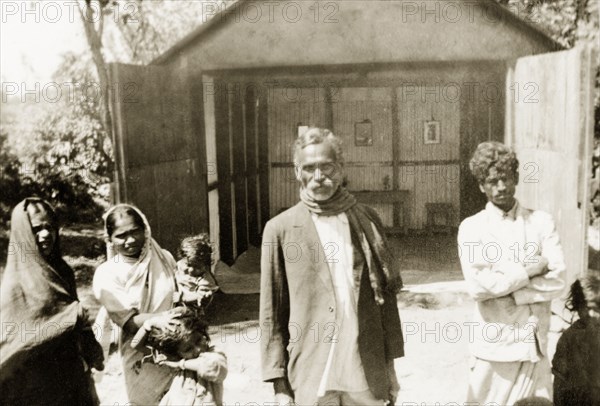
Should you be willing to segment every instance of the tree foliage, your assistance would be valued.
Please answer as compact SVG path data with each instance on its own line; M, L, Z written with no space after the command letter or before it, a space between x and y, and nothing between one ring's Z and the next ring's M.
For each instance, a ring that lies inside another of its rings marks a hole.
M103 209L93 197L94 188L85 170L75 170L64 160L52 160L51 155L56 146L54 139L43 132L45 114L37 118L42 120L33 126L36 130L30 133L22 133L16 146L20 151L21 159L8 139L8 128L15 130L17 126L10 125L0 127L0 191L0 225L5 226L10 218L10 211L19 201L29 196L39 196L51 202L57 210L62 219L70 222L87 221L94 221L98 219Z
M554 39L566 48L570 48L578 44L587 43L597 46L599 35L599 9L600 3L596 0L496 0L501 4L547 33Z
M108 24L105 24L106 30L105 43L112 53L112 57L122 62L147 64L163 53L169 48L204 22L207 16L204 12L225 9L233 0L204 1L194 0L171 1L167 0L120 0L109 3L103 10L103 15Z

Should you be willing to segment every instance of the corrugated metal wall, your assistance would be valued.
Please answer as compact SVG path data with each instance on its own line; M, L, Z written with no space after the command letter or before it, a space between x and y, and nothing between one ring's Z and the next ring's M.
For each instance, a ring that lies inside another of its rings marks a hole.
M297 135L297 128L299 124L305 125L324 126L326 122L325 90L321 88L290 88L280 87L275 88L268 99L268 145L270 169L269 174L270 216L274 216L283 209L291 207L298 202L298 194L299 186L294 174L292 147Z
M452 224L458 227L460 208L460 168L459 163L460 129L460 102L450 97L446 97L432 86L420 85L409 92L400 88L396 89L398 99L399 145L399 175L400 189L410 190L410 228L423 229L427 222L426 203L450 203L452 207ZM440 143L427 145L424 141L425 121L437 121L440 125Z
M389 88L379 88L359 87L355 88L336 88L332 90L333 132L344 140L345 171L348 182L348 189L354 191L375 191L392 190L393 165L392 124L392 96ZM372 145L366 146L357 146L355 139L355 124L369 120L372 128ZM371 205L380 216L384 224L389 227L393 226L393 206L389 204Z
M331 107L326 104L325 88L276 88L269 99L268 108L268 128L270 172L270 203L271 217L298 202L298 184L295 179L292 161L292 146L297 134L297 124L327 126L344 141L345 170L349 189L353 191L381 191L394 189L394 159L397 165L396 174L399 189L409 191L408 214L408 228L423 229L427 223L425 203L448 203L452 205L452 224L457 226L459 222L460 204L459 130L460 120L460 103L456 100L444 99L423 84L409 95L400 88L390 87L339 87L330 89ZM424 124L428 119L440 122L441 139L439 144L424 144ZM372 125L372 143L368 146L357 145L355 138L355 125L367 121ZM392 204L370 204L377 210L386 226L394 226L394 210ZM397 100L398 145L393 145L394 134L393 97ZM332 111L331 125L327 125L328 111Z

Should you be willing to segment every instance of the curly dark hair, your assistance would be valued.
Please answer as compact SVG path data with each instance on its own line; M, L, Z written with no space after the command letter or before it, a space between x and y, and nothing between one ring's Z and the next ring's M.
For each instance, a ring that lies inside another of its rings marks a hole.
M190 266L194 268L198 268L202 266L211 266L213 262L212 255L212 246L209 235L206 233L202 233L197 235L187 237L183 239L180 245L178 253L180 258L185 258Z
M590 309L600 310L600 274L590 272L589 274L578 279L571 286L570 293L565 305L568 310L577 312L582 319L587 318L587 310Z
M153 328L148 335L147 342L149 346L159 351L170 358L179 358L178 347L192 337L194 333L199 333L205 337L209 343L210 339L208 332L208 325L201 317L198 313L190 309L187 309L178 319L181 323L176 326L174 330L164 329L157 329Z
M479 184L483 184L491 172L516 175L518 174L519 162L514 151L502 143L492 141L480 143L477 147L469 164L472 175L475 177Z

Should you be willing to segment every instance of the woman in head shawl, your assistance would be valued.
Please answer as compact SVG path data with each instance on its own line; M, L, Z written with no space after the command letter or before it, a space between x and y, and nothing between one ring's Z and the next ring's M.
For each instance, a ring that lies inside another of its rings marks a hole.
M135 368L146 354L131 348L131 340L140 327L150 328L154 327L161 328L177 323L179 309L171 309L173 305L173 296L176 290L175 277L176 262L168 251L162 249L151 236L150 227L144 215L135 207L122 204L110 209L105 217L105 229L107 241L107 261L99 266L94 276L93 285L94 294L106 310L111 320L120 327L119 347L123 365L125 381L129 402L141 405L157 404L169 386L175 372L170 368L149 363L143 363L141 368Z
M61 257L58 236L58 228L54 212L48 203L38 198L28 198L17 205L12 212L10 240L6 268L1 281L0 309L2 320L0 348L0 392L3 404L54 405L97 405L98 399L90 375L90 368L103 369L101 348L95 341L84 310L78 299L73 271Z

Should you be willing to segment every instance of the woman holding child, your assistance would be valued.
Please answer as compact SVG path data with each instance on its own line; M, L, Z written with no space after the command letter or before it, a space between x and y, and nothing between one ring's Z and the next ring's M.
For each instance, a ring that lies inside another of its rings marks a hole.
M152 237L149 225L144 215L135 207L122 204L110 209L105 217L105 230L107 241L107 260L99 266L94 276L93 287L95 296L105 308L111 320L120 327L119 348L122 359L125 381L129 402L141 405L158 404L162 396L167 390L176 371L171 368L150 363L144 363L138 370L137 367L145 354L133 348L131 342L139 328L174 328L180 323L177 319L182 309L178 308L172 309L174 294L177 290L175 278L176 261L168 251L162 249Z

